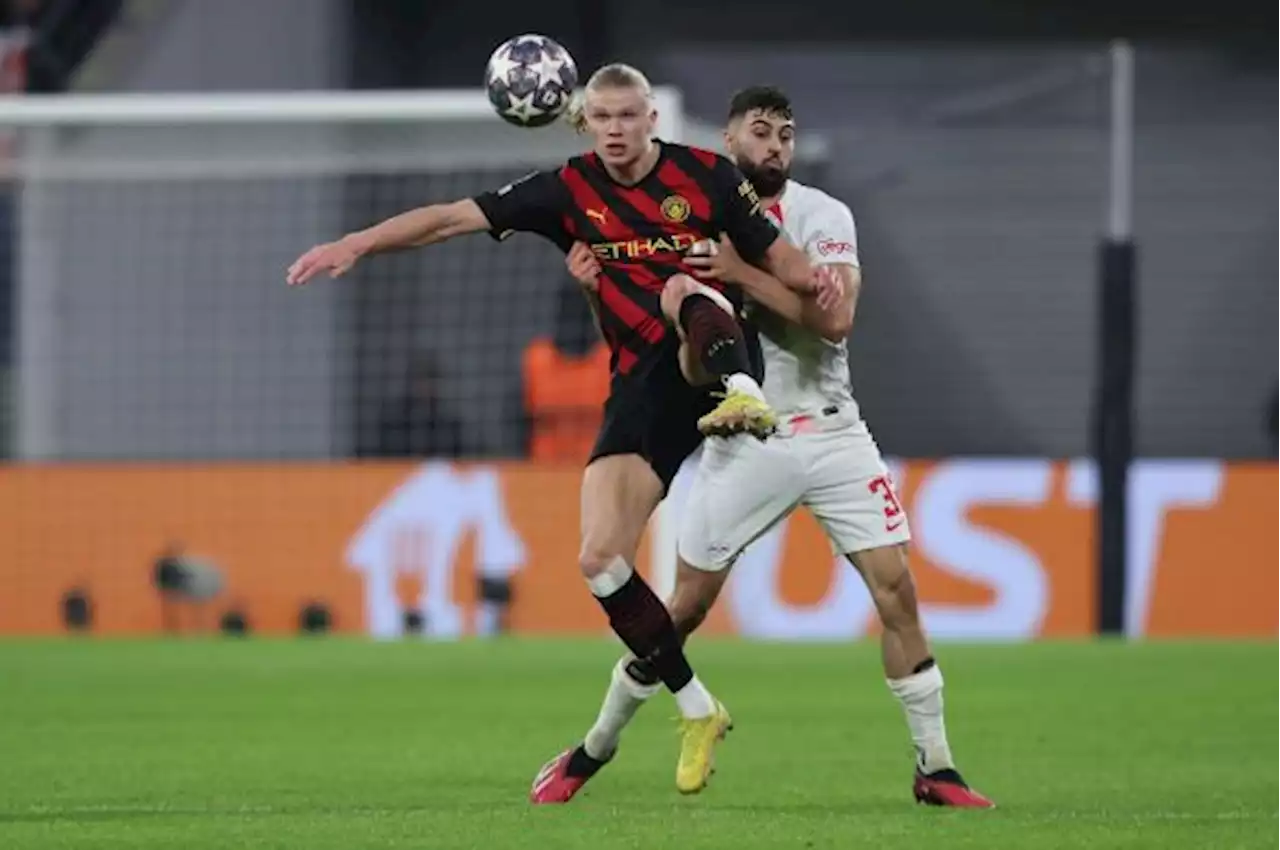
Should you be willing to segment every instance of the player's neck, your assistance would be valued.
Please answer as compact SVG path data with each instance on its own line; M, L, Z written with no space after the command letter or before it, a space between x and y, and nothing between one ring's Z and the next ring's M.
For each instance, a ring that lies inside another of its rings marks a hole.
M630 185L640 182L654 168L660 155L660 146L658 142L651 140L644 152L632 162L624 166L617 166L606 163L604 165L606 172L616 181L623 184Z

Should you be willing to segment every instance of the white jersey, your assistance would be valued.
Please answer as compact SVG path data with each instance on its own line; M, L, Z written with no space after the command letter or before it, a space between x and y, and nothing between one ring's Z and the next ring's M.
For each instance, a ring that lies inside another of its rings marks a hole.
M711 437L705 441L695 479L683 502L678 553L694 569L725 571L757 538L780 531L779 521L803 504L817 520L840 555L903 544L911 539L908 521L880 452L862 419L851 392L846 343L834 343L760 308L755 317L761 336L766 372L763 388L770 405L781 414L782 428L768 440ZM855 224L849 207L820 190L789 180L778 203L766 210L790 241L805 251L813 264L858 264Z
M859 413L851 391L846 342L833 343L816 333L780 318L768 310L756 309L752 315L760 332L765 364L764 393L771 406L782 415L817 412L837 404L856 422ZM820 190L789 179L778 202L765 210L792 243L805 251L813 264L847 264L859 267L855 223L849 206Z

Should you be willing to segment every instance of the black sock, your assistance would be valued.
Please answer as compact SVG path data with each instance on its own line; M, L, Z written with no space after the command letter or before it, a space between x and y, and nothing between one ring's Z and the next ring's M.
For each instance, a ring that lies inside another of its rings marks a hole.
M596 597L608 616L612 629L636 657L649 660L660 681L673 693L680 690L692 680L693 673L684 654L681 641L666 607L639 574L633 571L625 583L615 592L606 597Z
M584 745L578 745L571 754L565 771L568 776L583 778L590 778L603 767L606 761L593 758L586 751Z
M686 340L698 357L701 364L708 374L719 378L738 373L751 374L749 355L742 331L735 318L724 310L708 296L701 294L691 294L682 299L679 315L680 324L684 331Z
M931 656L925 659L915 666L912 671L912 674L918 674L926 671L936 666L936 660Z

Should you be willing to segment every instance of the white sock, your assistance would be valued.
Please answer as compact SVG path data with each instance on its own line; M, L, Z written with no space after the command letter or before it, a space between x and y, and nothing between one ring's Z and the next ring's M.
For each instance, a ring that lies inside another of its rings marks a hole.
M708 690L695 675L689 683L674 694L679 709L683 717L691 719L705 718L713 714L716 709L716 702Z
M651 697L661 689L660 685L642 685L628 675L625 668L630 656L620 659L613 670L610 683L596 721L584 739L584 748L589 756L600 761L608 760L617 749L621 733L640 707Z
M478 636L494 636L500 632L501 621L503 606L497 602L481 601L476 612L475 631Z
M724 380L725 385L728 390L737 390L761 400L765 400L764 394L760 386L754 378L744 373L736 373L726 377Z
M935 665L926 670L901 679L887 680L888 687L898 699L902 705L917 754L920 770L926 774L955 767L946 737L942 699L943 678L939 668Z

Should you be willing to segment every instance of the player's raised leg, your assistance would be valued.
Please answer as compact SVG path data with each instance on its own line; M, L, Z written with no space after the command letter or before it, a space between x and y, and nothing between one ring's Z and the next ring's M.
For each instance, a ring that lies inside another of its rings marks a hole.
M699 429L707 435L727 435L745 431L764 437L776 429L777 419L757 381L751 374L750 360L743 332L727 299L710 287L687 275L680 274L669 278L662 294L662 310L677 329L683 343L706 377L721 382L725 389L725 397L717 407L699 421Z

